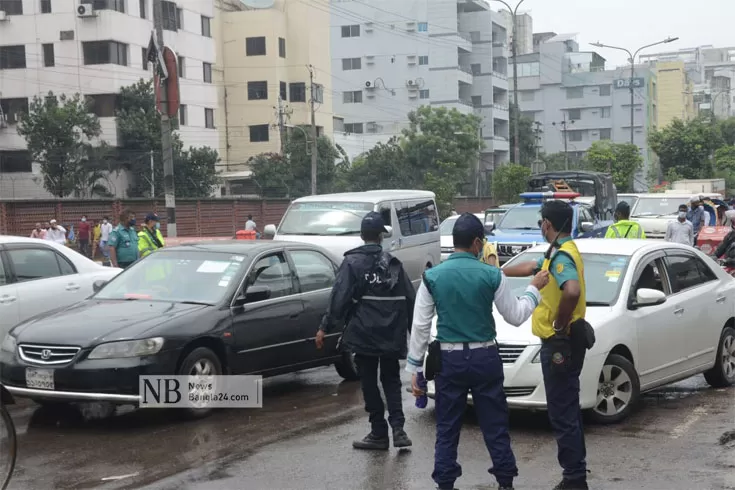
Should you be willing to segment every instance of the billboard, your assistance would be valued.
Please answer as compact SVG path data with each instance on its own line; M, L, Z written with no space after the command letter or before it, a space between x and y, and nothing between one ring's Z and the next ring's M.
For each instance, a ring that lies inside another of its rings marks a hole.
M630 88L631 84L631 78L626 78L624 79L617 79L613 82L616 89ZM632 78L633 88L643 88L645 85L645 78L641 77Z

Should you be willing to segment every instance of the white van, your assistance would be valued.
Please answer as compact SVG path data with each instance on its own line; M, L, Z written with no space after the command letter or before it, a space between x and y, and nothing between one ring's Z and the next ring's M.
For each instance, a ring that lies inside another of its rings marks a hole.
M380 190L364 192L318 195L300 198L292 202L283 217L277 229L274 225L268 225L264 230L264 234L276 240L304 242L319 245L341 259L346 251L361 246L360 227L363 217L370 211L380 212L390 232L384 239L383 248L400 259L414 284L418 284L425 269L439 264L441 259L439 224L439 218L434 193L426 191L404 190Z

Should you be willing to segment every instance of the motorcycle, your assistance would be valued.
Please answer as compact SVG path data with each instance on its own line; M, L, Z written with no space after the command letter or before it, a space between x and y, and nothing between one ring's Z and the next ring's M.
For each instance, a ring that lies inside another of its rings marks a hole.
M724 271L725 272L735 278L735 259L731 258L716 258L717 262Z

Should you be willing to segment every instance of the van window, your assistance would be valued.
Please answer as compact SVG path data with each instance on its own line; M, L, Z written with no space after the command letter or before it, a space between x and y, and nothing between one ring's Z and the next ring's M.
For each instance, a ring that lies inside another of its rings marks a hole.
M282 235L298 235L317 236L360 235L360 228L363 217L375 208L373 203L357 202L305 202L301 203L293 203L287 211L279 228L278 233Z
M396 211L402 236L418 235L438 230L439 222L437 211L433 200L415 200L413 201L404 201L396 203Z

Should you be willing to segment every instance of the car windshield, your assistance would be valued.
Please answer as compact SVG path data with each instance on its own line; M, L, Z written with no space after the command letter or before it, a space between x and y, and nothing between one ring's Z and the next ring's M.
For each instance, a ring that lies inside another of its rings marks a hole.
M364 216L369 212L374 210L375 205L371 203L355 202L306 202L292 204L287 211L280 225L278 233L286 235L311 235L324 236L347 235L359 235L361 222Z
M242 270L248 261L246 256L228 253L221 253L202 250L170 251L161 250L150 255L137 263L116 277L94 296L95 299L112 300L134 300L165 301L183 303L217 304L224 299L232 282L238 282Z
M446 218L441 224L440 227L440 236L451 236L455 222L456 223L457 217Z
M619 194L618 199L618 203L622 202L626 202L630 206L631 210L635 210L635 205L638 201L640 199L636 196L620 196Z
M623 281L630 256L601 254L582 254L584 263L587 306L609 306L615 301L620 285ZM507 278L514 296L521 296L530 282L530 278ZM538 261L544 254L540 252L526 252L511 260L508 265L516 264L528 261Z
M672 214L677 212L680 205L688 203L690 199L686 197L663 197L647 198L639 198L637 205L633 210L632 216L659 216Z
M532 206L518 206L508 210L509 211L503 214L497 227L500 229L512 229L539 230L538 223L540 219L540 207Z

